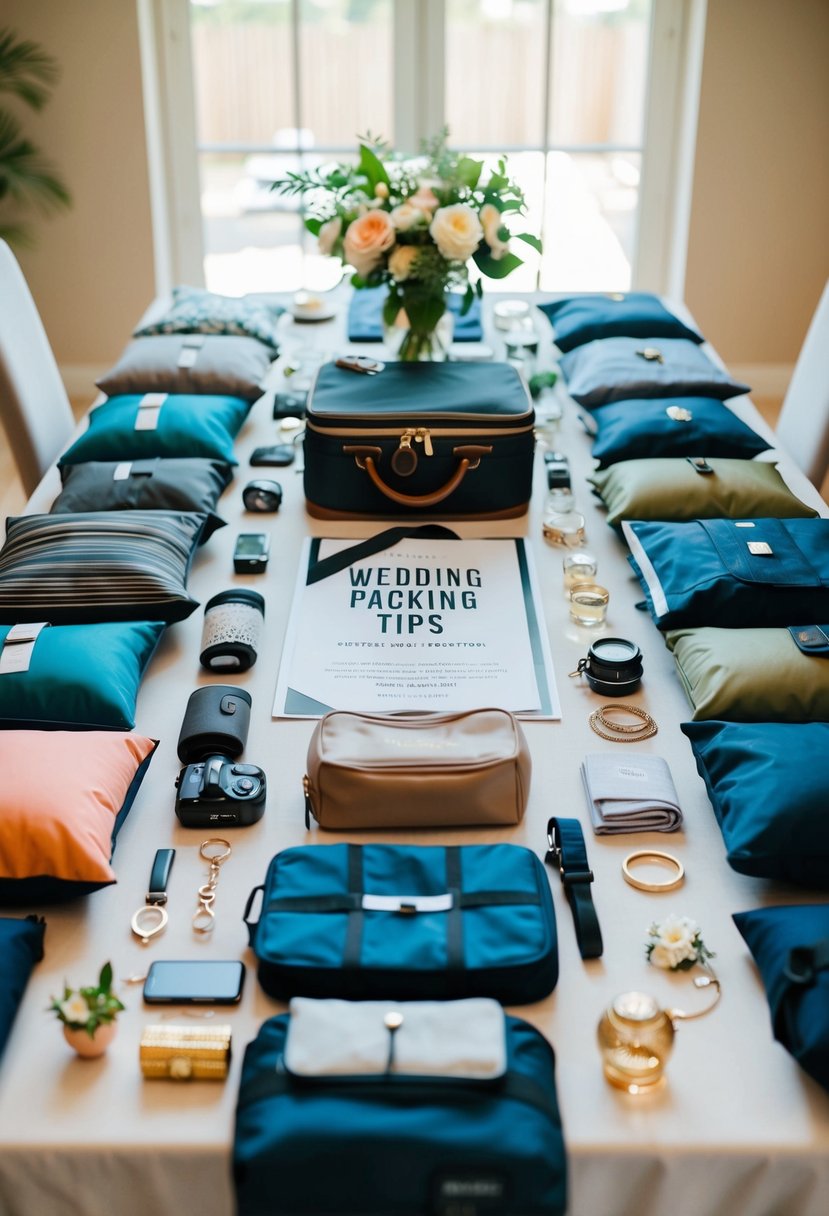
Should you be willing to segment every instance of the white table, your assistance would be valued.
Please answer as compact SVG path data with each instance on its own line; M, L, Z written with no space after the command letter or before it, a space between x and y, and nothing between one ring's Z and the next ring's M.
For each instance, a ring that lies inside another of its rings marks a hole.
M120 835L114 863L119 883L82 901L47 910L46 957L35 970L0 1070L0 1212L5 1216L230 1216L233 1204L229 1169L234 1109L243 1049L263 1020L283 1009L259 990L241 916L248 893L263 877L269 857L283 847L334 838L304 828L301 780L311 721L272 722L270 709L300 547L304 535L366 536L381 524L319 524L305 513L301 478L293 469L274 471L286 491L277 517L245 517L240 500L252 447L276 439L268 397L255 407L236 444L240 468L219 509L231 525L216 534L195 561L189 586L200 601L235 582L257 587L267 597L266 635L256 667L237 679L254 697L247 759L265 767L269 781L268 811L259 825L232 833L233 855L221 872L213 941L197 941L190 928L197 888L206 876L197 848L208 832L182 830L173 813L173 782L179 769L175 748L181 718L192 687L212 680L198 665L202 611L167 631L139 697L137 730L162 740L138 799ZM588 518L588 539L612 596L607 630L639 641L645 656L645 681L635 700L659 722L659 735L639 746L669 760L685 813L683 833L596 839L591 833L578 767L582 754L614 747L591 734L586 717L599 701L580 681L567 680L593 635L570 624L561 586L561 552L542 541L543 463L539 457L531 512L517 521L456 525L463 536L526 535L534 547L564 716L562 722L527 724L535 771L525 823L510 831L474 831L462 836L469 843L511 840L544 853L546 819L553 813L580 817L585 829L606 950L602 959L584 964L578 955L570 911L557 876L550 873L559 931L561 977L554 995L538 1005L512 1010L543 1029L557 1050L559 1095L570 1158L572 1216L825 1216L829 1208L829 1098L772 1039L766 1000L750 957L729 914L766 903L809 902L809 893L736 875L727 866L720 834L679 723L690 715L669 654L649 618L633 607L641 594L626 564L624 546L605 524L585 485L590 447L568 399L558 445L570 456L578 503ZM118 979L143 972L152 958L241 957L250 965L242 1005L227 1014L235 1036L232 1072L226 1084L143 1082L138 1067L138 1038L156 1014L142 1005L140 986L121 990L127 1006L114 1044L102 1060L82 1063L72 1055L46 1005L66 977L76 984L92 982L102 962L111 958ZM658 1094L636 1099L611 1089L603 1079L594 1033L602 1009L617 993L636 988L653 992L666 1006L694 1002L689 980L659 972L644 963L644 935L651 920L671 910L696 917L712 950L724 992L720 1007L705 1020L680 1026L667 1084ZM155 849L171 845L178 849L169 887L169 926L161 939L145 950L132 935L128 922L143 898ZM681 856L688 874L684 887L668 896L650 896L623 883L619 864L630 848L667 847ZM231 558L235 533L254 524L273 532L269 573L259 580L234 577ZM285 323L285 350L310 342L337 353L345 349L343 307L335 320L313 327ZM382 834L387 841L449 843L460 837L449 832ZM29 507L44 510L56 485L53 472ZM790 483L829 514L808 484L786 467ZM744 398L734 408L756 421L752 405ZM546 321L538 317L543 346L547 344Z

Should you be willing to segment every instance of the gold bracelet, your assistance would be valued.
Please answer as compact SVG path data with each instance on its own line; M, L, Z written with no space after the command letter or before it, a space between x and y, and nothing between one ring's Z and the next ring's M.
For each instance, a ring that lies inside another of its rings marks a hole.
M657 850L642 850L630 853L624 860L622 864L622 871L625 881L633 887L651 893L661 893L675 889L683 883L685 875L684 867L677 857L672 854ZM630 869L631 863L643 860L669 865L674 869L674 875L663 882L647 882L634 876Z
M651 737L657 733L658 729L656 722L648 712L631 704L602 705L589 716L589 724L592 730L605 740L619 743L636 742ZM610 720L606 715L611 711L628 713L642 720L640 725L627 725ZM608 731L616 733L605 733Z

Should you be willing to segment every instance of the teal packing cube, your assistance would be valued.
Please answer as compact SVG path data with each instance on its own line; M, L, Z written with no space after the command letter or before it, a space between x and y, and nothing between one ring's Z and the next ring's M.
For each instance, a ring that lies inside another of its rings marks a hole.
M555 916L547 877L540 859L527 848L508 844L455 846L451 847L337 844L305 846L283 850L271 860L264 885L253 890L245 914L262 988L278 1000L300 996L357 999L453 999L475 996L490 997L507 1005L538 1001L553 991L558 974ZM248 918L259 891L263 896L258 923Z
M555 1062L552 1048L536 1029L487 1001L401 1004L298 1000L291 1003L291 1014L270 1018L246 1050L237 1104L234 1145L234 1176L238 1216L493 1216L562 1216L566 1206L566 1157L555 1087ZM305 1043L294 1042L305 1027Z
M308 399L304 448L304 487L309 513L320 518L507 518L525 513L531 495L534 440L534 411L526 384L516 370L506 363L391 363L375 375L357 374L333 363L322 366Z

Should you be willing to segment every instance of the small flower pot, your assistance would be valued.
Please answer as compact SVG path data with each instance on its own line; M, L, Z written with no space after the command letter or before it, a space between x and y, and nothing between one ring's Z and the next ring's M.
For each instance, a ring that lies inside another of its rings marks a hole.
M105 1053L115 1036L117 1029L117 1023L113 1022L99 1025L91 1037L85 1029L74 1029L64 1023L63 1032L66 1040L79 1056L85 1059L97 1058Z

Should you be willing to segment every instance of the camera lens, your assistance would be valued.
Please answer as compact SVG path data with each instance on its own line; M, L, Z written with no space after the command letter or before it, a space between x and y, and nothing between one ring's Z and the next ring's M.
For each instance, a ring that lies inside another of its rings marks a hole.
M608 696L622 696L633 692L638 688L642 675L642 656L638 645L626 639L609 637L597 639L590 647L586 659L580 662L579 669L585 676L592 691Z
M243 489L243 500L246 510L261 513L269 513L276 512L281 505L283 493L280 484L272 480L262 479L249 482Z

